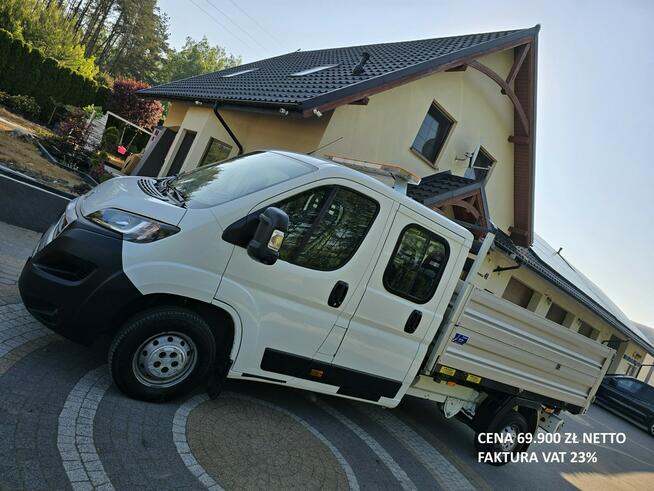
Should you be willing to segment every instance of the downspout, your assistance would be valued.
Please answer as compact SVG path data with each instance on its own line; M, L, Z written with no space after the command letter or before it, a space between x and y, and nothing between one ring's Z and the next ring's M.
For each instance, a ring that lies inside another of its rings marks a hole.
M237 145L238 149L237 155L243 155L244 150L242 145L224 119L218 110L219 104L217 101L213 107L213 111L215 115L220 122L223 127L227 132L232 140Z

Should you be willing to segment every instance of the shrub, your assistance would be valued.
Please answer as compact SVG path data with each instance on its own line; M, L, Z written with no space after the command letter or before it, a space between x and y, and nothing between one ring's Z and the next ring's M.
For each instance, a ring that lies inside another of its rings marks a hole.
M4 69L8 62L13 41L13 37L11 33L5 30L0 29L0 81L2 78L2 74Z
M110 90L105 87L101 88L96 81L62 66L58 61L52 58L46 58L39 49L33 49L30 45L15 37L6 30L0 29L0 89L12 94L29 95L35 97L38 104L43 108L40 115L41 120L47 120L51 114L53 108L52 101L79 106L93 104L105 106Z
M98 151L92 156L90 160L89 175L98 182L102 182L111 178L111 174L106 171L104 167L105 162L108 157L107 151Z
M56 134L66 139L68 143L77 146L83 144L86 135L85 134L87 118L86 114L80 108L68 108L67 115L56 125L55 130Z
M14 111L20 114L29 118L34 118L38 116L41 110L39 105L34 97L28 96L19 95L17 96L13 96L9 99L11 100L10 104L11 104L10 108Z
M115 113L133 123L146 129L150 129L157 125L163 111L163 105L158 101L139 98L136 94L137 91L149 87L147 83L135 80L127 79L116 79L114 83L113 90L107 102L107 109Z
M102 140L101 146L104 150L108 151L115 152L119 142L120 134L118 128L114 127L110 127L105 130Z
M41 110L39 105L34 97L22 95L14 96L10 95L5 92L0 91L0 104L4 105L11 110L26 117L31 118L37 117Z

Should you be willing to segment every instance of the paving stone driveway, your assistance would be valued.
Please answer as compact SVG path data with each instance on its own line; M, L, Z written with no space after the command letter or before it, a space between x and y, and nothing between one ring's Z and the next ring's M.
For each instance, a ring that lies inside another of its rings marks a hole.
M492 468L474 462L470 430L458 421L445 421L430 402L409 400L398 409L392 410L265 384L230 381L219 398L211 401L204 393L191 394L187 399L161 404L146 403L125 398L111 383L103 348L82 348L46 330L28 314L19 299L16 283L22 265L38 239L38 234L0 223L0 490L121 490L144 489L160 490L349 489L437 489L458 490L495 488L506 489L551 489L555 479L557 489L572 489L562 478L562 470L544 466ZM601 457L611 472L650 470L646 462L654 453L638 433L631 452L642 456L635 460L625 452ZM588 421L569 421L583 430ZM649 473L636 479L649 480Z
M16 284L22 265L39 238L38 234L0 222L0 489L222 489L473 489L472 483L444 459L449 471L435 470L419 449L405 446L384 429L384 419L373 420L356 404L330 398L318 398L303 392L252 383L230 382L222 396L213 401L201 392L186 399L161 405L126 399L111 383L103 351L78 346L48 331L32 318L20 301ZM423 440L424 448L438 453ZM365 408L382 414L381 408Z

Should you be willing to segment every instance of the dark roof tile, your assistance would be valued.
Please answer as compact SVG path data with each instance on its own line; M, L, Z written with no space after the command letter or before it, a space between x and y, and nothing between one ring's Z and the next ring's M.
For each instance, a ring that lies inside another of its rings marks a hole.
M400 79L404 76L431 70L440 65L496 48L504 44L535 34L539 26L530 29L474 34L441 38L336 48L312 51L298 51L220 71L171 82L139 91L140 96L155 98L193 100L249 105L264 105L273 103L293 109L306 110L342 96L347 89L364 90L381 85L389 79ZM353 75L353 68L359 63L363 52L369 53L370 57L361 75ZM337 66L302 76L291 76L297 72L332 63ZM252 68L257 69L231 78L224 76Z

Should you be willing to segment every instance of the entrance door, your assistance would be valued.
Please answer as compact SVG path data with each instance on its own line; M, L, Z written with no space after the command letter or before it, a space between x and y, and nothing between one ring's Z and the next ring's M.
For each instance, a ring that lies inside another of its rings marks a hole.
M166 176L170 176L178 174L181 169L184 162L193 143L197 133L191 131L185 130L182 140L173 160L172 164Z
M396 214L389 234L361 301L349 324L347 331L333 361L334 365L375 376L376 393L366 393L366 386L361 387L359 393L352 387L349 395L376 400L381 396L393 398L414 362L419 364L418 355L420 347L426 348L431 340L424 338L431 325L440 322L452 291L450 278L461 247L450 247L461 242L453 233L405 207L401 206Z
M218 297L232 304L243 316L243 338L234 371L273 378L278 374L300 378L307 373L310 362L334 327L339 316L351 316L363 291L363 277L371 262L394 204L393 200L356 183L335 179L326 179L318 186L311 184L255 206L253 211L276 205L289 215L289 229L280 251L280 259L272 266L261 264L249 257L245 248L235 248L218 291Z

